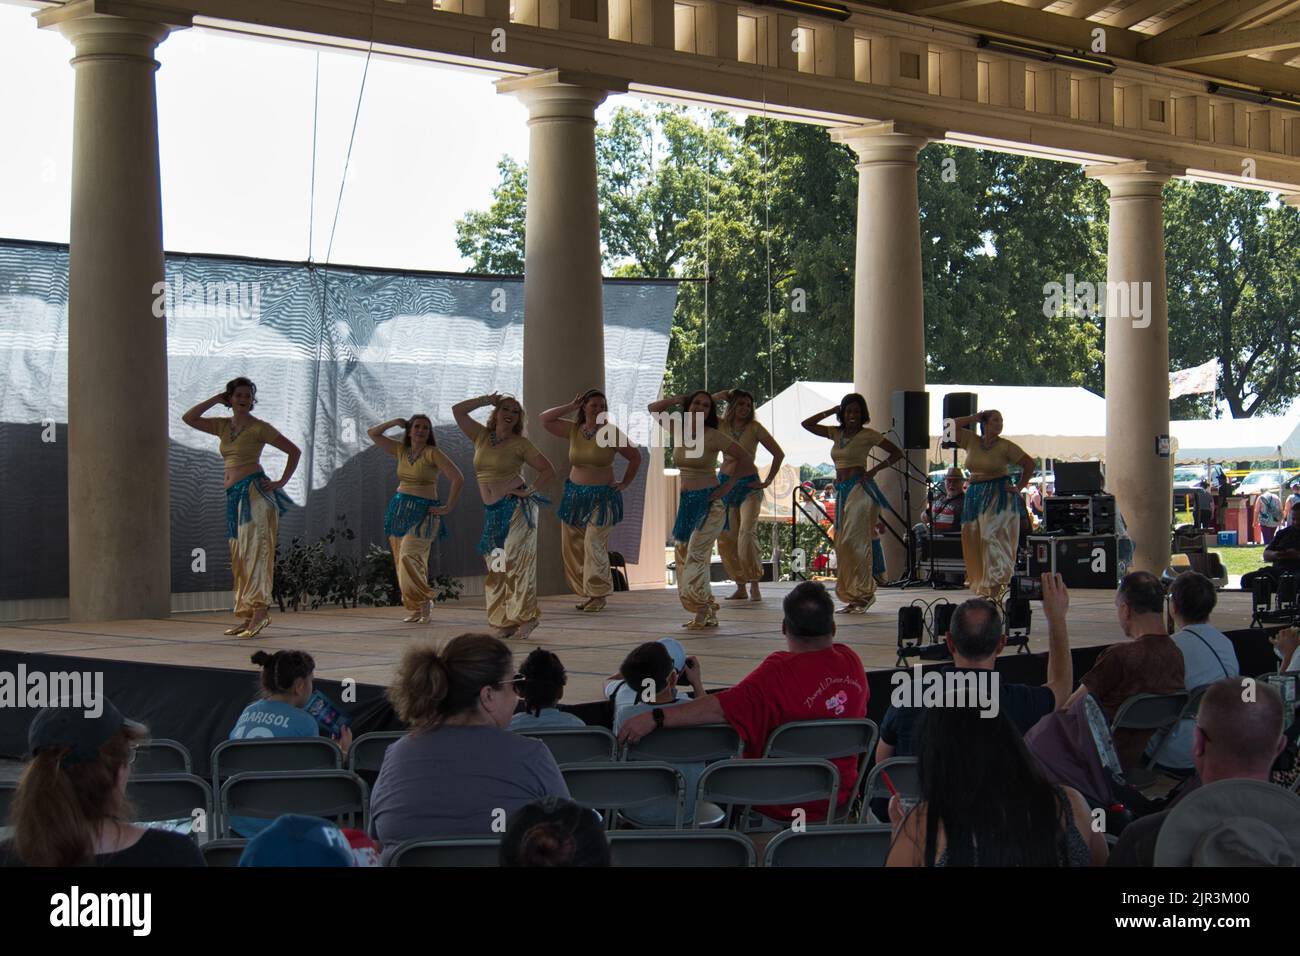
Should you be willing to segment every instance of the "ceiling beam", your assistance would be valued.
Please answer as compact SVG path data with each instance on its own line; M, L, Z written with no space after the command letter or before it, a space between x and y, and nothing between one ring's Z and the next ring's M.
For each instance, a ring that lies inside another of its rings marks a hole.
M1114 0L1075 0L1062 11L1062 15L1079 19L1085 19L1097 13L1111 4ZM1169 0L1163 0L1166 4Z
M1234 59L1212 61L1179 68L1185 72L1196 75L1210 81L1224 81L1300 96L1300 69L1269 62L1251 57L1242 56Z
M1231 31L1205 36L1169 38L1166 34L1141 42L1137 48L1140 61L1153 65L1171 66L1222 59L1230 59L1254 53L1265 53L1300 46L1300 21L1287 21L1252 29Z
M1092 50L1092 31L1100 27L1106 30L1106 56L1137 60L1137 49L1143 35L1109 27L1105 24L1077 19L1002 2L990 4L947 11L941 15L941 19L978 28L982 31L1025 42L1034 42L1053 47L1083 51Z
M948 11L970 7L981 6L999 2L999 0L893 0L888 5L890 9L909 14L930 16L943 14Z
M1218 29L1240 16L1251 15L1266 11L1281 4L1284 0L1201 0L1179 13L1185 14L1191 11L1196 11L1176 25L1161 32L1160 36L1168 39L1203 35Z
M1103 22L1105 26L1126 29L1135 25L1168 8L1171 0L1136 0L1138 1L1122 9Z

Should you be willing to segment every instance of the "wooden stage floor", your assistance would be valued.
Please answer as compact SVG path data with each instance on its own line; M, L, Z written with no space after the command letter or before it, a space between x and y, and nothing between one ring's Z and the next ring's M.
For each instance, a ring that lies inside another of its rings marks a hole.
M324 609L272 614L272 624L255 640L241 641L221 635L233 617L219 613L184 613L165 620L120 621L102 624L34 623L0 626L0 649L138 662L253 670L248 658L256 648L306 650L316 658L318 676L329 679L353 678L359 683L388 684L404 646L420 638L445 639L468 630L483 630L485 621L481 596L436 606L433 624L405 625L403 608ZM542 624L527 641L514 641L517 665L532 647L555 650L568 670L567 704L600 699L604 678L617 670L624 656L639 643L670 635L681 640L688 653L700 657L706 687L730 686L745 676L770 652L785 648L781 633L781 599L793 584L766 585L762 603L724 601L732 586L720 583L713 588L722 606L719 628L701 632L680 628L689 615L681 609L674 589L630 591L612 595L605 611L591 615L575 611L571 596L541 598ZM919 600L929 602L942 598L957 603L969 596L964 590L880 589L878 602L867 615L837 615L837 640L854 648L868 669L891 668L895 661L898 607ZM1074 591L1068 618L1071 645L1082 646L1111 643L1120 636L1110 591ZM1228 590L1221 593L1211 622L1222 630L1247 627L1250 619L1250 594ZM1029 649L1046 651L1046 627L1040 607L1035 604Z

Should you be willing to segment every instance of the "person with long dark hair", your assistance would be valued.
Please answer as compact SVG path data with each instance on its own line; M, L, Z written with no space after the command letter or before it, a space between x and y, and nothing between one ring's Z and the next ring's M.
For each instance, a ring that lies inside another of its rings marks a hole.
M736 484L735 475L717 475L717 458L720 451L737 463L736 472L752 466L752 457L742 446L719 431L715 401L707 390L700 390L687 395L672 396L652 403L647 408L652 415L659 416L676 406L682 415L672 459L680 474L680 496L673 534L676 545L675 565L678 594L683 607L695 616L684 627L694 629L719 626L716 614L718 606L711 589L710 566L714 544L726 524L727 508L723 500Z
M485 592L488 619L496 637L526 637L538 626L540 614L537 602L537 508L550 502L534 490L547 484L556 473L550 460L523 435L525 411L516 399L495 393L458 402L451 410L457 424L474 445L474 467L484 505L484 529L478 545L487 565ZM470 418L470 411L492 405L486 426ZM537 472L535 482L530 486L520 472L525 463Z
M998 410L988 410L955 419L957 442L966 452L964 465L971 477L964 497L961 529L963 554L969 588L977 595L999 602L1007 589L1015 567L1022 520L1027 514L1021 492L1034 473L1034 461L1017 445L1002 437L1004 418ZM1012 466L1020 467L1019 479L1013 482L1009 472ZM976 422L981 427L978 437L970 428Z
M991 717L977 706L954 706L929 706L921 719L918 761L921 801L906 815L899 797L891 799L890 814L896 833L887 861L887 866L1019 866L1072 867L1104 865L1108 852L1103 835L1093 830L1090 807L1075 789L1049 784L1009 717L1002 712Z
M746 465L724 455L720 475L735 477L735 484L723 500L728 510L724 530L719 534L718 549L724 568L738 588L727 600L761 600L759 582L763 575L762 556L757 537L757 527L763 499L763 492L777 476L784 458L784 451L755 416L755 402L752 394L742 389L733 388L714 394L714 400L728 402L719 429L748 453L751 461ZM761 481L752 459L760 443L773 458L766 477Z
M836 469L834 525L834 544L836 560L836 594L845 604L837 610L842 613L863 613L874 604L876 588L873 547L881 507L887 507L887 500L874 479L875 475L901 458L902 451L878 431L867 426L870 418L866 401L861 394L851 393L844 396L839 405L825 410L806 419L801 425L808 431L832 441L831 457ZM870 465L869 454L877 445L888 454L883 462ZM834 414L838 425L823 425L821 421Z
M397 459L398 487L385 512L384 531L392 552L404 607L408 613L404 623L427 623L430 617L435 592L429 582L428 555L433 538L446 538L447 532L443 518L454 509L463 487L463 475L454 462L437 447L430 417L416 413L407 419L394 419L370 428L367 433L375 443ZM438 496L439 474L447 476L450 485L445 505ZM395 426L405 430L401 441L385 437L384 433Z
M557 515L561 521L562 555L566 581L575 594L583 599L576 609L591 613L602 611L613 588L608 549L609 534L623 516L623 491L635 478L641 459L640 451L607 419L607 398L599 389L589 389L567 404L548 409L540 415L540 422L552 435L568 440L570 469ZM614 459L621 455L628 463L622 480L615 480ZM576 412L577 421L561 417Z
M133 825L133 811L125 792L136 749L149 738L147 727L125 718L111 701L102 700L99 715L91 718L82 706L50 707L39 710L28 731L30 759L24 767L8 813L9 841L0 845L0 866L51 866L163 867L204 866L203 858L193 840L181 834Z
M537 648L530 652L516 675L515 691L525 706L524 712L515 712L508 727L512 731L528 731L537 729L580 728L585 726L585 722L573 713L562 711L558 708L567 680L567 673L558 656L553 651Z
M272 600L278 520L291 502L282 490L292 477L301 456L300 449L268 423L251 415L257 401L257 386L247 377L238 377L228 382L224 391L187 410L182 417L184 423L197 430L220 438L219 450L224 462L224 486L226 490L226 521L235 594L235 614L242 620L223 633L242 638L255 638L270 622L268 608ZM288 459L280 480L272 481L263 470L260 461L262 448L268 444L285 453ZM232 409L232 417L204 417L207 411L220 403Z

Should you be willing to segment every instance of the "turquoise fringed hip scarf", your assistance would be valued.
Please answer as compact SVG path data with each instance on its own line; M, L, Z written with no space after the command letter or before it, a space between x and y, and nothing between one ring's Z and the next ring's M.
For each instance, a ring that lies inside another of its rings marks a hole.
M480 553L486 555L498 548L502 548L509 533L509 528L515 509L521 501L518 495L508 494L499 501L484 508L484 525L479 544ZM550 499L534 492L523 500L523 513L529 528L536 528L534 511L536 507L550 505Z
M441 507L441 501L408 494L398 491L390 500L384 516L384 532L386 537L403 537L415 530L419 537L433 538L432 525L438 516L430 514L432 508ZM437 536L440 540L449 536L445 521L438 521L438 532Z
M252 522L251 489L255 489L266 500L277 507L282 516L293 501L281 490L277 489L272 493L268 493L261 488L260 481L269 477L262 470L240 480L226 490L227 503L226 516L228 539L237 539L239 526Z
M736 479L732 487L722 499L728 508L739 508L743 506L748 498L754 494L761 494L763 490L757 486L759 482L758 474L750 474Z
M562 522L574 527L585 527L594 520L597 526L616 525L623 519L623 497L621 492L610 485L581 485L566 479L561 502L556 513Z
M1004 476L994 479L970 482L965 493L961 519L963 523L976 520L982 513L1000 513L1010 507L1014 507L1022 517L1025 513L1024 501L1014 491L1009 477Z
M680 492L677 514L673 529L674 540L680 543L687 543L694 532L703 526L709 515L713 502L710 497L717 489L714 487ZM724 520L724 531L728 526Z
M840 527L841 515L844 513L847 501L855 486L862 486L867 495L884 508L892 510L882 490L874 480L856 477L835 483L836 497L834 524L837 533Z

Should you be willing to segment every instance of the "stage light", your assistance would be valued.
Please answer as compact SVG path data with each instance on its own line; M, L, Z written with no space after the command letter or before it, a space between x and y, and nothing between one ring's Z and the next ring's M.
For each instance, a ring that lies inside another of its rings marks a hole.
M1287 94L1274 94L1269 97L1268 104L1274 106L1294 111L1300 111L1300 98Z
M1247 87L1242 87L1214 82L1210 82L1206 84L1208 93L1260 105L1264 105L1268 103L1271 97L1266 91Z
M914 605L899 607L898 618L898 647L902 649L909 644L917 644L922 640L924 632L922 608Z
M1273 583L1271 579L1261 575L1252 580L1252 609L1256 614L1269 611L1272 606Z
M1015 646L1021 652L1028 652L1028 638L1031 631L1032 609L1029 599L1023 598L1010 598L1006 605L1006 622L1008 646Z
M850 17L850 11L840 4L824 2L816 2L816 0L753 0L756 6L768 6L806 15L828 18L843 21Z
M1115 63L1103 57L1090 56L1079 52L1061 50L981 35L977 40L977 48L987 49L1041 62L1056 62L1072 68L1107 74L1114 73L1117 68Z
M943 601L934 605L933 612L933 626L932 633L936 642L942 641L950 629L952 617L956 609L956 605L947 601Z
M1295 574L1283 574L1278 578L1277 595L1278 611L1295 611L1297 603L1297 596L1300 591L1300 581Z

